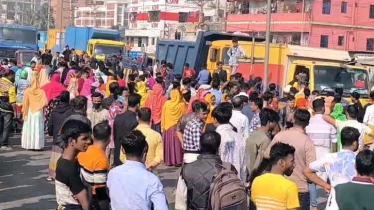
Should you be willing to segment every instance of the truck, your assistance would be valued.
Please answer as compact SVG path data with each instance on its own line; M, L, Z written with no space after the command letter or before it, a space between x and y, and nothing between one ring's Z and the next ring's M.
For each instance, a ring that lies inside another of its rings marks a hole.
M39 31L38 34L38 48L39 52L44 53L45 49L49 49L45 46L47 45L48 36L48 32L46 31Z
M91 27L67 27L65 34L65 45L69 45L70 48L74 48L78 54L82 53L83 51L87 52L88 56L96 55L96 59L104 61L106 56L116 54L120 52L124 54L126 49L124 42L120 41L121 35L118 30L104 29L95 28Z
M0 23L0 59L9 58L15 59L16 55L16 51L19 56L19 58L22 57L22 54L35 55L38 49L38 40L39 38L37 29L35 27L18 25L19 24L8 24ZM28 57L27 55L23 57ZM29 62L31 61L26 61Z
M339 87L343 88L345 98L350 99L351 92L360 92L363 103L367 103L369 94L369 77L367 67L351 65L351 58L346 51L317 48L289 45L271 44L270 47L269 71L268 76L269 82L276 84L280 89L293 81L296 76L302 71L307 73L309 80L309 87L313 90L319 90L323 96ZM237 37L240 45L246 53L245 57L239 59L239 63L238 72L242 74L245 79L258 76L263 78L264 74L264 69L265 45L262 39L254 38L246 36L239 36L225 33L203 32L200 31L195 42L176 40L159 40L156 49L156 60L164 60L174 64L174 71L179 74L182 74L184 64L189 63L191 67L198 71L200 70L202 65L206 64L208 69L212 72L217 68L217 62L223 62L224 70L229 71L229 57L226 52L232 47L232 38ZM359 87L354 83L358 80L363 80L364 87Z

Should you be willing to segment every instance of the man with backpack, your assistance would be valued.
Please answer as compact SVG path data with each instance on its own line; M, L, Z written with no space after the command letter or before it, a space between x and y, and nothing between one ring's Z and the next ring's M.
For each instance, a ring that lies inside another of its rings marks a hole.
M235 168L229 163L223 163L218 153L221 141L221 136L215 130L210 132L207 132L202 135L200 141L200 146L202 154L198 156L197 160L189 164L184 165L181 172L182 178L186 182L187 192L186 196L187 204L186 209L191 210L209 209L216 210L224 209L228 206L232 207L237 206L237 209L246 209L247 199L245 188L238 177L237 177Z

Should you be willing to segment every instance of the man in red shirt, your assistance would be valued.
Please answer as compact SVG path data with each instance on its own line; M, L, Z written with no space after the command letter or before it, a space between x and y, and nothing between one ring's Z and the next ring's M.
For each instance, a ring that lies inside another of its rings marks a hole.
M194 78L194 77L196 73L194 70L195 69L189 68L189 64L187 62L184 66L183 73L183 77L186 78Z

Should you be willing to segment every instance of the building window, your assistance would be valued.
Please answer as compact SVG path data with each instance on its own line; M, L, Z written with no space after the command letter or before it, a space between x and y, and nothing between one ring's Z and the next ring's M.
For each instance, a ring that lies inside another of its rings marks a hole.
M374 19L374 5L370 5L370 11L369 18Z
M160 20L160 11L149 11L148 14L149 14L148 17L148 22L159 22Z
M367 39L366 50L369 51L373 51L374 49L374 38L369 38L371 39Z
M320 43L320 47L323 48L328 48L328 37L330 36L326 35L321 35Z
M343 1L342 3L341 1L341 13L347 13L347 2Z
M331 0L323 0L322 14L330 14L331 6Z
M188 22L188 13L184 12L179 12L179 22L182 23Z
M338 36L338 46L343 46L344 40L344 36Z

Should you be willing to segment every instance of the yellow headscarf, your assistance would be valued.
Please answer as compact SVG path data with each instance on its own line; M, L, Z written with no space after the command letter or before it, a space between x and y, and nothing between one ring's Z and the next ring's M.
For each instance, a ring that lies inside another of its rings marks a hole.
M32 83L31 81L31 86L26 89L24 93L23 104L22 110L23 114L23 119L27 121L28 112L34 113L41 110L42 109L47 105L48 101L45 92L40 88L39 81L37 74L37 72L33 72Z
M50 82L49 79L48 72L47 74L47 69L44 67L40 70L39 75L39 83L40 87L42 87L46 84Z
M105 98L109 97L110 95L110 90L109 85L114 82L115 82L117 81L113 79L115 78L111 76L109 76L108 81L105 85Z
M214 95L210 93L209 93L204 97L206 98L204 98L207 103L210 110L210 111L206 120L206 124L208 124L213 123L213 119L212 114L214 107L212 97L213 99Z
M179 90L172 90L170 96L171 94L171 99L165 102L162 113L161 122L161 128L162 132L167 130L178 123L179 119L185 114L187 108L186 104L182 101L182 96Z
M147 90L146 89L146 82L142 81L141 81L137 82L137 84L138 89L137 93L142 96L140 106L143 107L146 99Z

